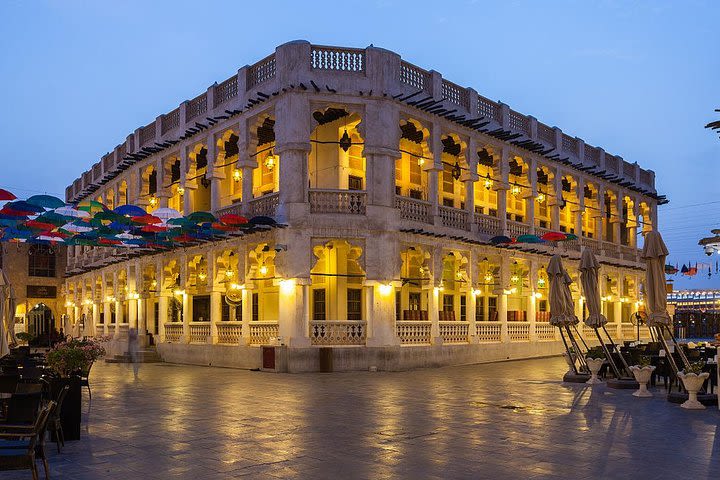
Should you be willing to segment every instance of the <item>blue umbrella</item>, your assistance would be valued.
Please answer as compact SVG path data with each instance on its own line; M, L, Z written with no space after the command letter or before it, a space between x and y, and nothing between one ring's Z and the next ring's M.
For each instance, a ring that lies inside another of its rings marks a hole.
M56 197L48 195L33 195L26 200L26 202L32 205L49 209L53 209L63 207L66 205L64 201Z
M135 205L123 205L114 209L113 211L121 215L131 216L131 217L147 215L147 212L142 208Z
M501 236L496 236L490 239L490 242L494 245L504 244L508 244L512 242L512 239L506 236L500 235Z

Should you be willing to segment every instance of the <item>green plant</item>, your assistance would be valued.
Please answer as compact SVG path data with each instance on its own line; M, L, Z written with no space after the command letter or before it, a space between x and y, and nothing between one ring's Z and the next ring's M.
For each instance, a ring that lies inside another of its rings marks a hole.
M638 366L642 368L646 367L651 365L651 357L647 355L642 355L639 360Z
M16 334L16 338L21 341L24 342L28 343L33 340L35 336L27 332L20 332Z
M702 361L691 362L688 368L684 369L684 373L686 374L693 373L697 375L701 374L705 366L705 363Z
M586 358L595 359L603 359L605 358L605 354L601 346L597 346L589 349L586 355Z
M72 340L58 344L47 354L47 363L49 367L59 375L63 377L68 377L77 372L87 371L92 363L106 354L105 349L96 342L88 340Z

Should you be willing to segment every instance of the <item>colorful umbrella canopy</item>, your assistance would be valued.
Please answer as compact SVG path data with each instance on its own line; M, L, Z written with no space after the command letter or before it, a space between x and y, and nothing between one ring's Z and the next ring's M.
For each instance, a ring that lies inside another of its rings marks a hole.
M48 195L35 195L26 199L27 203L40 207L48 209L54 209L59 208L65 206L65 202L62 200L56 197Z
M15 200L17 197L12 193L4 189L0 189L0 201L8 201Z
M548 232L544 234L543 234L541 238L542 240L549 241L563 241L567 239L566 235L564 233L558 232Z
M273 218L266 216L255 216L249 220L249 223L255 225L263 225L272 226L277 224L277 223Z
M82 200L78 205L77 209L88 212L92 214L98 212L106 210L106 207L100 202L92 200Z
M194 212L190 214L186 217L188 221L199 224L202 223L218 221L215 216L208 212L198 211L199 212Z
M515 241L517 242L515 243L543 243L544 241L539 237L535 235L529 234L525 234L517 237Z
M122 205L117 207L113 211L118 214L133 217L142 216L148 213L142 208L138 206L134 205Z
M21 212L40 213L44 212L46 210L42 207L40 207L21 200L17 200L12 202L6 203L3 209L11 209L15 211Z
M66 206L55 209L55 213L66 217L79 218L88 218L92 215L88 211L80 210L76 209L71 206Z
M174 209L170 208L159 208L152 212L153 215L165 221L176 218L180 218L184 216L178 211Z
M239 225L248 223L249 221L248 219L242 216L234 214L225 214L218 219L223 223L227 225Z
M152 224L158 224L162 223L162 219L159 218L153 215L147 214L139 216L132 216L132 223L147 225Z
M512 239L506 236L500 235L501 236L496 236L490 239L490 241L493 245L506 244L512 243Z

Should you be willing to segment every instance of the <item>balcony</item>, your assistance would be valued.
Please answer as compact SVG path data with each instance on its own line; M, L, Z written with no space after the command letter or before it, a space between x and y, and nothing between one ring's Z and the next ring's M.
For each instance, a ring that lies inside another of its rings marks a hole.
M366 211L367 195L365 191L345 190L332 190L326 189L320 190L314 189L309 191L309 200L311 213L335 213L365 215Z
M470 226L468 218L469 216L467 211L450 207L440 206L439 209L439 213L443 226L463 230L470 230Z
M502 228L500 220L496 217L491 216L478 213L474 213L474 220L477 227L478 233L485 234L491 236L502 235Z
M400 217L403 219L429 224L433 224L432 209L431 203L424 201L402 196L395 196L395 208L400 211Z
M250 343L253 345L269 345L273 340L278 338L279 334L279 326L277 321L263 322L254 321L250 323Z
M242 322L231 322L228 321L224 322L220 322L216 324L217 330L217 343L223 345L239 345L242 338Z
M402 345L427 345L431 343L431 322L427 321L396 321L396 333Z
M530 226L526 224L514 221L508 220L507 225L508 235L511 237L516 237L522 235L529 234L530 230Z
M258 216L266 216L273 217L277 214L277 210L279 203L279 192L273 192L254 199L249 202L248 212L251 217Z
M366 321L321 321L310 321L310 337L312 345L364 345L366 340Z
M494 321L490 322L477 322L476 326L477 336L480 343L497 343L501 342L501 335L502 323L498 321Z
M208 339L211 334L211 327L209 322L200 322L194 323L194 322L189 324L189 339L190 343L199 344L204 344L208 343Z
M469 323L462 321L439 321L439 332L444 344L467 344L469 339Z

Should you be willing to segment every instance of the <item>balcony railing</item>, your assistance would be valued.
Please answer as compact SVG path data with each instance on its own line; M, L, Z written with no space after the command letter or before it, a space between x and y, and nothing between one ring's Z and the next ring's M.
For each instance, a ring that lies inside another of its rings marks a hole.
M190 343L196 343L203 344L208 343L208 339L211 334L211 327L209 322L201 322L197 323L189 323L189 337Z
M339 213L365 215L366 211L366 203L367 195L365 191L343 190L318 190L314 189L309 191L309 195L310 209L311 213Z
M181 343L183 339L183 323L167 323L164 325L165 335L165 342L172 343Z
M536 323L535 327L536 331L536 336L538 341L554 341L556 337L555 338L557 328L549 323Z
M271 343L273 339L279 338L279 326L277 322L256 322L254 321L250 323L250 343L253 345L266 345Z
M432 205L428 202L401 196L395 196L395 203L396 209L400 210L400 218L423 223L432 224L433 220L431 213L432 209Z
M313 69L320 70L330 70L352 72L364 73L365 69L365 50L349 48L320 46L312 46L311 51L311 65Z
M242 213L242 203L237 203L220 208L215 212L218 217L228 214L232 214L241 215Z
M366 321L310 321L310 337L312 345L364 345L366 338Z
M402 345L416 345L431 344L431 322L427 321L396 321L396 333Z
M476 324L477 336L480 343L493 343L501 341L501 322L494 321L492 322L477 322Z
M279 192L274 192L254 199L249 202L249 214L252 216L265 216L274 217L277 213L277 208L279 204Z
M242 338L242 322L229 322L220 322L216 324L217 330L217 343L225 345L238 345Z
M450 207L440 206L439 211L443 226L453 228L465 230L469 230L468 212L466 211Z
M475 224L477 225L478 233L494 236L502 234L502 228L500 220L496 217L491 216L478 213L475 213L474 216Z
M591 249L595 255L601 255L602 253L601 244L599 240L583 237L582 240L582 244L583 246Z
M444 344L445 343L452 344L464 344L468 343L469 327L469 323L462 321L439 321L439 332Z
M529 233L530 229L529 225L523 223L507 220L507 228L509 236L514 237L527 234Z
M518 342L529 341L530 325L526 322L507 322L508 328L508 336L511 342Z

